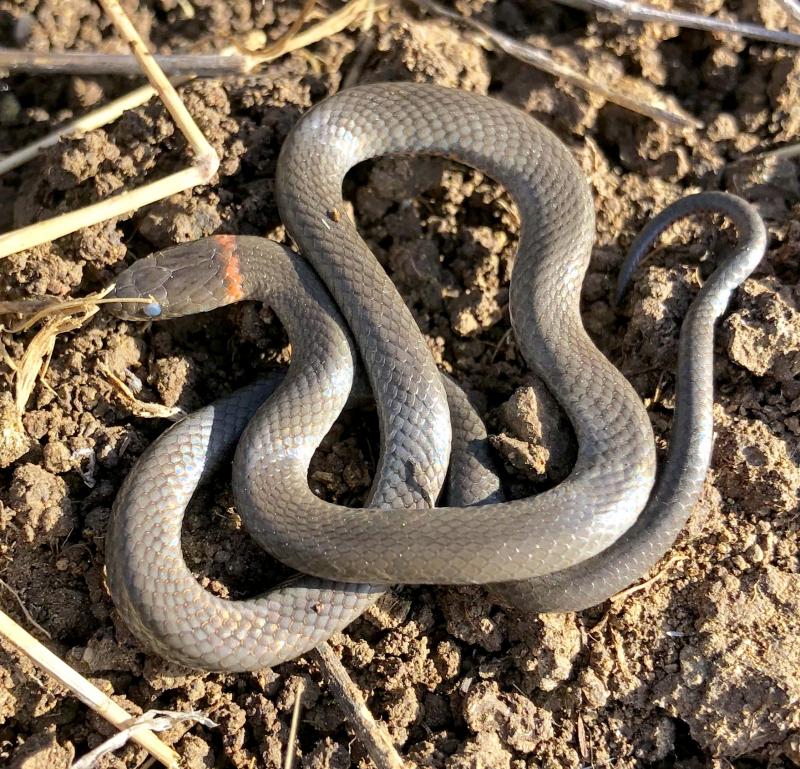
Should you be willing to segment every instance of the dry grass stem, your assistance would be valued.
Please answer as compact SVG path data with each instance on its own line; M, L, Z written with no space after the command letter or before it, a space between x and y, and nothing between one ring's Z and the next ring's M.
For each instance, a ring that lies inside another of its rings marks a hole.
M25 408L37 381L42 380L47 370L58 335L79 329L98 312L100 304L115 302L145 303L150 299L129 299L105 298L114 289L113 285L97 293L82 298L66 300L21 300L0 302L0 315L13 313L27 315L15 324L0 325L0 332L15 334L25 332L41 321L45 321L42 327L28 344L21 359L16 361L11 358L4 346L0 342L0 356L12 372L15 385L14 406L20 418L25 412ZM172 416L174 411L163 407L148 416Z
M138 399L129 385L104 366L99 366L98 370L106 379L113 388L120 399L131 413L136 416L146 418L160 418L178 421L186 416L186 412L178 406L166 406L162 404L145 402Z
M347 4L325 18L290 37L285 36L259 51L253 52L238 44L216 54L186 54L156 55L152 57L164 73L171 75L221 76L250 73L258 67L289 53L305 48L342 31L361 20L364 29L378 11L388 7L388 3L374 0L351 0ZM72 52L47 52L18 51L0 48L0 69L14 73L23 73L133 75L141 74L141 69L136 59L130 55Z
M134 190L121 193L76 211L65 214L0 235L0 258L49 242L85 227L100 223L112 218L119 217L137 210L142 207L190 188L207 183L206 173L198 167L191 167Z
M777 0L780 6L797 21L800 21L800 0Z
M484 43L496 48L517 59L579 87L589 92L594 93L619 106L657 121L683 128L701 128L704 124L674 104L669 107L646 103L640 98L636 98L596 82L569 66L556 60L551 53L525 42L521 42L478 20L466 17L434 0L413 0L419 7L468 27L481 35ZM656 97L663 103L671 101L669 97L653 89Z
M753 164L765 161L777 161L790 160L800 156L800 143L792 143L775 148L761 151L748 155L744 155L729 162L728 167L747 164Z
M141 67L195 153L195 165L135 190L125 192L89 206L0 236L0 258L50 241L79 229L134 211L143 206L198 185L205 184L213 177L219 164L219 158L192 118L172 85L147 50L142 40L116 0L99 0L121 35L131 47Z
M11 593L17 602L28 623L34 627L44 636L49 639L52 638L51 634L36 621L30 613L18 592L2 579L0 579L0 586L1 586Z
M72 765L71 769L91 769L102 756L122 747L141 733L165 731L178 723L189 721L199 722L208 727L213 728L219 725L199 711L189 711L185 712L158 710L149 710L131 722L117 733L86 754Z
M374 18L376 13L376 0L366 0L366 5L364 13L364 17L361 26L361 31L366 32L371 28L374 22Z
M144 299L129 299L105 298L113 289L113 285L98 293L77 299L63 300L21 300L0 302L0 315L12 313L28 315L14 324L0 325L0 332L15 334L26 331L41 321L45 321L42 327L28 344L20 360L14 361L0 342L0 356L12 372L15 389L14 407L19 418L24 414L26 405L37 382L43 379L53 353L57 337L61 334L76 330L81 327L96 314L101 304L112 302L123 302L142 303L150 300ZM148 411L147 416L174 416L174 410L149 404L149 410L139 406L139 402L134 399L136 407L133 412Z
M45 300L31 299L0 301L0 315L9 314L20 314L26 316L15 324L0 324L0 331L4 331L14 334L23 332L31 328L39 322L53 316L67 316L89 312L93 315L96 310L92 310L99 304L122 301L116 298L106 299L107 295L114 289L113 284L97 293L74 299L49 299ZM152 300L146 299L134 299L134 303L145 303Z
M0 610L0 634L4 637L18 650L70 691L81 701L117 728L123 729L130 725L132 716L105 694L53 653L4 613ZM178 769L180 762L178 754L158 738L152 731L146 729L132 733L131 738L169 769Z
M298 730L303 696L305 689L305 685L302 678L296 690L290 729L287 741L287 746L283 769L292 769L294 764L294 759L296 752L297 732Z
M65 125L35 142L0 159L0 176L32 159L43 150L58 143L63 137L75 134L88 132L114 121L124 112L146 103L156 93L150 84L139 88Z
M388 6L388 2L382 2L376 5L375 0L351 0L347 4L321 21L308 27L304 30L298 32L291 38L283 38L276 43L259 52L255 52L250 54L258 64L266 63L293 51L304 48L340 32L363 18L370 19L372 14Z
M573 7L602 9L625 19L643 22L672 23L684 28L691 28L706 31L737 35L767 42L795 47L800 46L800 35L787 31L770 29L758 24L726 19L688 12L662 9L630 0L557 0L562 3ZM794 4L795 8L800 8L796 0L779 0L784 7L794 13L790 6Z
M141 104L149 98L151 88L158 94L194 151L196 165L134 190L126 191L90 206L0 235L0 258L56 239L84 227L118 217L192 187L208 183L218 168L219 159L188 112L173 86L150 53L116 0L99 0L122 36L131 47L135 57L111 57L118 63L120 58L126 59L130 65L126 71L135 73L134 62L146 73L151 85L137 90L99 111L83 118L0 161L0 173L16 166L36 155L43 147L50 146L63 136L76 130L91 130L115 118L122 109ZM384 5L376 6L375 0L353 0L319 23L284 38L260 52L235 55L228 49L220 55L208 57L218 63L232 58L233 71L246 72L295 50L299 50L339 32L363 16L369 16ZM311 12L313 3L308 0L298 19L301 24ZM87 60L97 63L108 61L106 56L90 54ZM201 64L201 57L182 57L183 65L192 60ZM80 58L86 64L87 55L71 54ZM39 64L44 57L38 55Z
M298 33L310 15L316 4L316 0L306 0L299 14L284 35L268 46L259 51L259 56L281 55L284 50L284 46L292 40ZM242 49L238 49L243 52Z
M98 0L106 12L111 17L117 30L123 39L127 42L152 86L158 93L162 101L193 150L198 168L202 169L209 179L215 174L219 164L219 158L189 113L177 92L164 73L157 65L141 37L119 4L118 0Z
M45 374L54 350L57 337L61 334L76 330L85 324L98 310L98 304L110 289L106 289L98 294L86 298L55 303L50 302L26 319L13 326L8 327L0 326L0 330L12 333L18 333L26 330L41 320L46 319L42 327L28 344L20 361L12 361L3 349L5 361L13 371L15 382L15 406L20 416L24 413L26 405L36 383ZM17 302L8 302L2 309L8 310L8 305L19 307L22 303Z

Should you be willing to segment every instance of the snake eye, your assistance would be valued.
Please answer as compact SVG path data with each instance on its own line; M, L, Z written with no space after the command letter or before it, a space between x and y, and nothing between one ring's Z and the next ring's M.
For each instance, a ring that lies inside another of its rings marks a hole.
M162 312L162 306L157 302L152 302L143 307L143 312L147 317L154 318L158 317Z

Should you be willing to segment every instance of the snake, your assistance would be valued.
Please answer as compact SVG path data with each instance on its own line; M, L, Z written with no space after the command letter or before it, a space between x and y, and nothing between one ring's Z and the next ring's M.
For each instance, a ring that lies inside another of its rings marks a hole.
M671 223L693 213L722 213L735 224L737 247L705 283L681 328L671 449L656 485L655 443L647 412L632 386L595 346L580 320L580 292L594 242L594 206L588 183L567 147L543 125L518 108L487 96L426 84L382 83L348 88L321 101L298 120L281 147L276 174L276 198L281 220L300 253L261 238L223 234L176 246L133 263L116 281L112 313L125 320L159 320L197 313L249 299L269 304L287 330L293 353L288 371L228 396L173 426L142 455L115 499L106 539L107 584L121 617L140 639L167 658L201 669L237 671L269 667L307 652L355 619L392 584L486 584L523 611L573 611L599 603L647 572L674 542L699 496L711 457L714 323L726 308L733 291L758 264L766 248L765 226L751 205L728 193L702 193L682 199L653 219L634 242L621 272L623 289L650 246ZM341 186L348 171L364 160L384 156L438 155L477 169L504 186L517 206L521 225L509 291L510 316L520 354L553 395L572 424L578 448L570 474L554 488L524 499L506 500L492 465L485 427L460 386L441 374L413 316L346 212ZM180 543L181 521L192 493L234 449L232 480L236 506L246 530L265 551L298 572L295 577L255 598L227 601L203 589L186 566ZM381 452L367 504L359 509L323 501L308 484L309 461L349 400L362 370L378 413ZM449 470L446 506L437 506Z

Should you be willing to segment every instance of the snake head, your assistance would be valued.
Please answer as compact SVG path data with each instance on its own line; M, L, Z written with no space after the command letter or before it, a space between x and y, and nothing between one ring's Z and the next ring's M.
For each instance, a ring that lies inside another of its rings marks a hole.
M121 300L109 302L108 309L120 319L142 321L173 318L207 311L241 300L243 296L237 253L237 239L233 236L212 236L189 243L181 244L151 255L134 263L118 277L109 298Z

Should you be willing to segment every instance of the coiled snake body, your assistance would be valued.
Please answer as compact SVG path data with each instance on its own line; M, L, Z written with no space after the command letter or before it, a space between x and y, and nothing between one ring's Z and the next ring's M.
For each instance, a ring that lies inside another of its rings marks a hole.
M762 222L742 200L718 192L687 198L652 222L635 245L624 272L626 277L663 228L680 216L707 209L727 214L737 225L739 252L712 275L692 309L681 336L676 417L670 457L648 505L655 474L654 442L647 415L635 391L589 340L580 318L578 300L594 237L593 207L587 184L566 148L543 126L519 110L490 98L431 86L386 83L347 90L319 104L298 122L281 150L277 180L278 206L286 228L311 266L285 248L261 239L221 236L185 244L137 262L117 280L116 296L149 298L145 305L116 304L116 313L127 318L175 317L250 298L268 302L286 327L292 344L292 361L284 380L263 382L204 409L168 431L142 458L117 497L107 539L108 582L115 602L130 627L165 656L205 669L242 670L273 665L308 650L351 621L391 583L498 583L499 592L526 610L574 610L601 601L647 571L675 539L700 491L710 457L713 325L735 288L760 260L767 242ZM461 391L438 372L422 335L400 296L343 211L342 179L361 160L388 154L437 154L482 170L506 187L518 205L522 226L509 294L512 322L523 357L553 393L573 424L579 447L575 464L566 481L536 497L504 503L488 458L485 429ZM268 552L305 575L250 601L223 601L202 590L185 565L179 544L183 509L201 477L221 461L240 435L232 472L237 506L249 532ZM378 409L382 452L367 509L351 509L322 501L309 490L307 474L310 458L348 400L358 358L366 371ZM430 509L442 487L450 461L449 507Z

